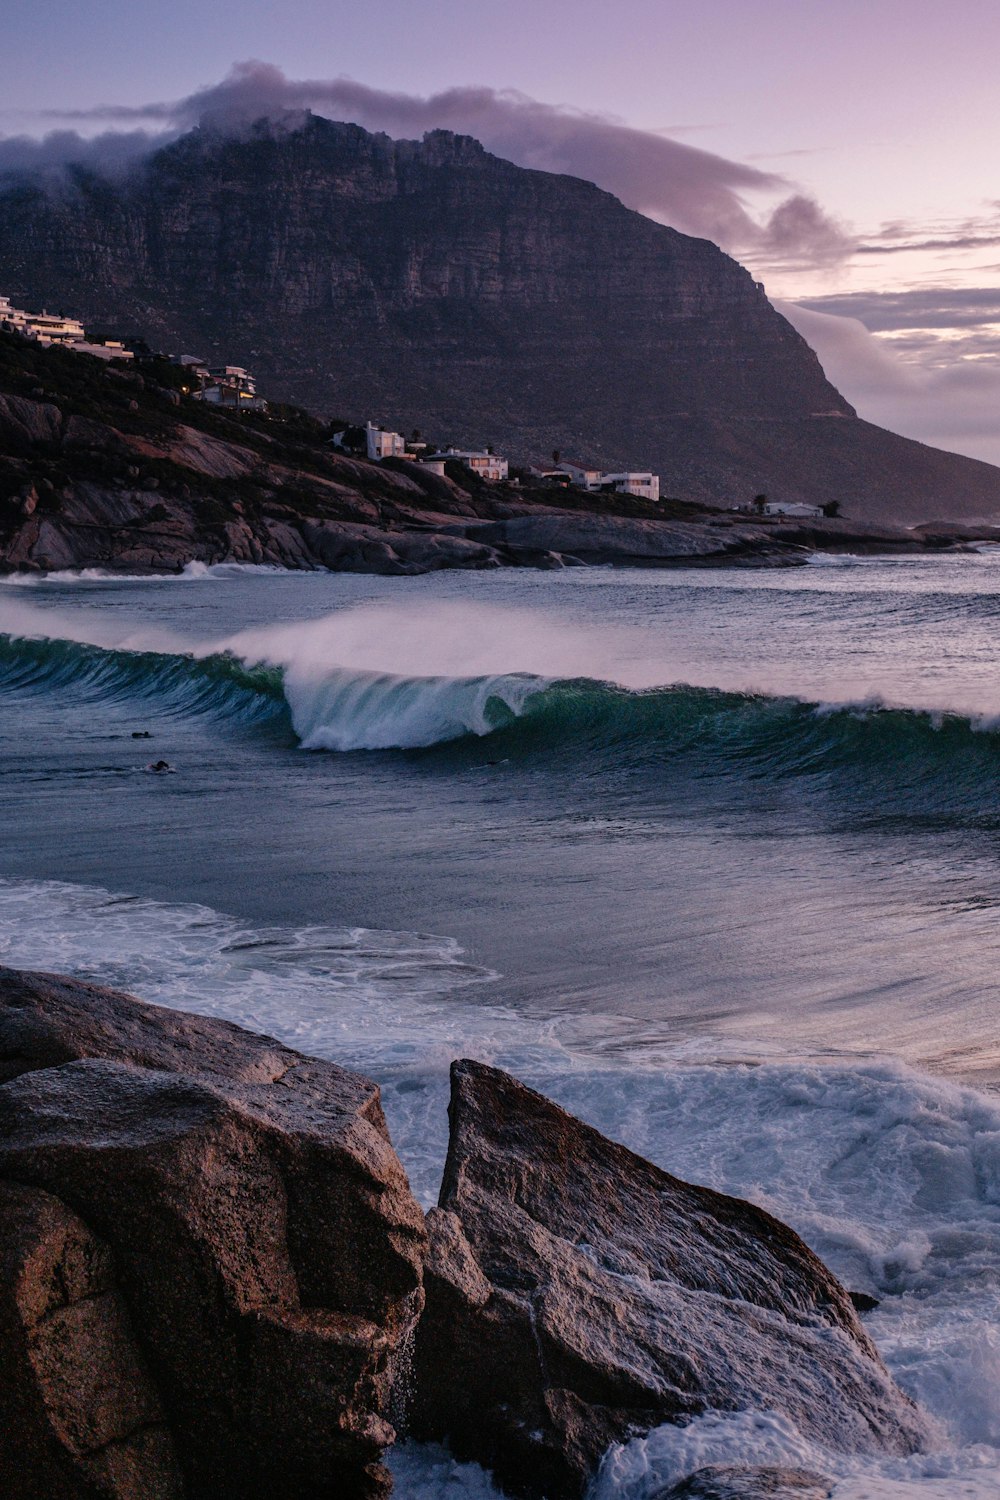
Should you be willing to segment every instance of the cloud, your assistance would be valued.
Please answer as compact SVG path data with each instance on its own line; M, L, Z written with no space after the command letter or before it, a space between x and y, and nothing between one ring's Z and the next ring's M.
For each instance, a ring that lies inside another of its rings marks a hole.
M630 207L691 234L706 237L737 253L760 253L827 265L845 258L853 249L852 237L813 200L797 192L786 177L691 146L659 132L640 130L601 115L543 103L515 91L462 86L424 97L375 89L343 77L327 80L292 80L274 65L254 61L238 64L223 81L184 98L132 107L109 106L48 116L77 124L131 127L132 157L195 125L232 133L263 117L294 122L308 110L408 138L438 128L475 136L491 152L526 167L582 177L615 194ZM39 165L52 164L61 152L65 162L109 158L107 133L95 153L82 137L62 132L38 144ZM24 171L30 152L23 139L0 141L0 171L15 158ZM747 199L787 194L776 208L751 211Z
M816 351L829 378L866 419L923 442L1000 464L1000 363L958 358L941 365L900 357L857 318L840 316L795 303L777 302L776 306Z
M1000 287L947 288L930 286L898 291L831 294L822 297L801 299L800 305L818 312L858 319L872 332L902 329L973 328L1000 322Z
M47 178L61 176L70 167L116 176L157 147L173 139L176 132L153 134L145 130L110 131L86 138L73 130L58 130L39 139L25 135L0 137L0 178Z

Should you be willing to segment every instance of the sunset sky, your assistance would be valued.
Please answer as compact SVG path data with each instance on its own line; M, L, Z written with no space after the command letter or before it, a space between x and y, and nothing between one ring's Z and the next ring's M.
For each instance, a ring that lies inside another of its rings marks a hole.
M910 435L1000 463L1000 175L997 168L997 57L1000 52L1000 8L983 0L843 0L837 8L795 0L618 0L518 0L470 5L467 0L381 0L366 5L335 0L244 0L237 6L208 6L201 0L140 5L125 0L5 0L0 135L40 137L53 130L177 132L208 108L230 114L304 106L402 136L440 125L478 135L488 147L521 163L588 176L646 213L719 242L752 270L819 352L830 375L863 414ZM0 166L25 159L21 142L0 143ZM234 63L263 61L220 90ZM48 154L73 149L58 141Z

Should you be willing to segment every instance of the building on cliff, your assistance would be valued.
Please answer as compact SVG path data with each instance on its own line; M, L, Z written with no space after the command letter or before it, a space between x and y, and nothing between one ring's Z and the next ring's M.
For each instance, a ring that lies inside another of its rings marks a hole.
M0 296L0 326L9 328L43 346L57 344L108 361L115 360L132 361L135 355L121 340L111 339L91 340L88 336L81 321L58 314L49 314L45 309L40 313L33 313L13 306L8 296Z
M236 409L266 411L267 402L256 394L256 383L254 377L242 366L226 365L208 368L206 378L202 380L201 388L193 393L194 398L211 404L231 407Z
M659 501L660 487L659 476L648 471L628 471L617 473L605 474L599 487L601 490L633 495L653 501Z
M461 449L449 447L427 457L427 462L445 463L450 460L461 464L478 477L489 482L497 482L506 481L509 476L509 463L507 459L493 453L490 449L482 450Z
M566 460L557 462L552 471L534 471L544 478L550 478L554 475L566 475L572 485L592 492L601 491L629 494L654 501L659 500L660 490L659 476L649 471L625 471L606 473L599 467L590 463Z
M406 441L400 433L377 426L370 421L366 422L365 431L366 453L369 460L380 461L387 457L404 457L406 453Z

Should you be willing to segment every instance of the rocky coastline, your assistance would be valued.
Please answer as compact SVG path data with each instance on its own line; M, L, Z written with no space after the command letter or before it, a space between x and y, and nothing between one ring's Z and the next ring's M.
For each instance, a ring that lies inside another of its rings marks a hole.
M451 1134L439 1205L425 1216L411 1195L371 1080L221 1021L164 1008L66 977L0 969L0 1485L7 1500L315 1500L328 1495L384 1500L392 1485L382 1458L398 1433L437 1441L489 1468L508 1494L580 1500L608 1448L664 1422L684 1423L705 1410L775 1410L833 1449L901 1455L920 1450L928 1436L921 1413L890 1379L844 1288L791 1230L752 1204L682 1182L595 1132L502 1071L467 1059L452 1065ZM669 1496L822 1496L828 1481L804 1470L715 1468L686 1475Z
M842 519L757 518L673 500L655 503L628 496L482 482L456 465L446 477L403 459L372 463L331 449L327 426L295 409L278 408L274 414L210 412L135 370L108 368L85 355L36 348L0 332L0 573L98 569L124 573L175 573L192 563L232 563L408 576L440 569L547 568L592 564L627 566L784 566L800 564L816 551L916 553L967 548L1000 536L998 528L941 522L909 528Z

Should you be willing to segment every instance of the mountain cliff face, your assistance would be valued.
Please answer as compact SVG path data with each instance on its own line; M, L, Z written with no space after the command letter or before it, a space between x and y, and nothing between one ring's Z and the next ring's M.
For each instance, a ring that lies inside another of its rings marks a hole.
M611 467L652 467L662 474L663 493L723 505L763 489L785 499L838 500L858 519L976 517L1000 513L1000 470L889 435L861 421L825 377L815 355L743 269L713 245L655 224L583 180L522 169L486 153L475 141L440 131L410 143L312 117L297 130L263 124L241 139L195 131L152 156L126 180L110 181L79 172L56 190L21 181L0 185L0 289L32 305L56 306L177 351L251 365L269 393L333 414L373 418L463 444L494 444L518 458L577 452Z

